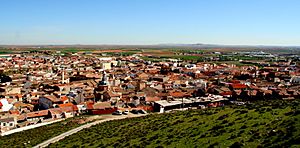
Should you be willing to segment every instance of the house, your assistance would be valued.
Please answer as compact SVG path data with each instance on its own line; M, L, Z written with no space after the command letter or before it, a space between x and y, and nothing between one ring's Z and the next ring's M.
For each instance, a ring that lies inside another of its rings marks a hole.
M51 113L50 114L51 118L54 119L58 119L63 118L63 112L61 108L52 108L47 110Z
M10 117L6 118L0 119L0 132L3 132L8 131L14 128L15 128L17 123L15 118L13 117Z
M162 99L160 97L156 96L147 96L145 99L146 102L152 102L159 101Z
M37 98L31 98L30 103L33 105L38 105L39 103L39 98L35 97Z
M62 96L60 97L63 104L69 103L69 98L66 96Z
M229 88L232 90L244 90L248 88L248 86L244 84L236 83L232 83L234 84L230 84Z
M176 90L171 92L168 94L174 98L181 98L186 97L186 93L178 90Z
M172 89L172 84L166 83L164 83L163 86L164 89L167 90L172 90L173 88Z
M85 107L84 103L79 103L81 104L76 105L78 109L78 113L79 113L81 114L86 113L86 105Z
M87 105L86 109L87 107L87 112L90 114L94 115L99 114L111 114L119 108L115 107L112 107L110 102L103 102L95 103L95 104L88 102L90 103L85 104Z
M13 105L9 103L7 99L0 99L0 112L6 112L10 110L11 108L12 110Z
M167 76L161 75L157 75L150 78L154 81L163 82L167 82L169 79L169 77Z
M64 102L61 99L56 97L57 96L51 95L45 95L41 97L40 96L38 103L39 101L39 107L41 110L46 109L52 108L56 105L58 104L62 104Z
M291 76L290 83L291 83L295 85L300 84L300 76L293 76L292 78Z
M139 75L138 73L138 78L142 80L148 80L149 79L149 75L145 73L140 73Z
M21 102L16 102L12 105L14 105L14 109L16 109L22 112L25 111L33 111L34 106L33 105Z
M21 92L21 87L7 87L6 89L6 93L7 95L12 94L20 94Z
M62 112L63 112L63 116L66 118L73 117L76 115L78 115L78 107L75 105L71 103L67 103L65 104L60 104L58 105Z
M139 91L145 88L146 88L147 84L146 86L146 81L138 81L137 84L136 90Z
M145 102L146 100L146 93L144 92L136 92L136 94L132 96L132 99L130 100L139 100L139 102Z
M26 113L26 120L30 122L41 122L45 119L51 118L51 115L48 110L43 110L39 111Z
M104 70L110 70L111 68L111 63L109 62L105 62L101 63L101 68Z
M200 98L194 101L195 102L197 102L201 104L202 105L209 107L215 107L224 106L224 103L225 105L228 101L228 99L223 97L224 96L218 95L208 94L208 96L204 97L200 97Z
M177 109L182 107L183 103L180 101L173 101L161 100L159 101L154 101L154 111L158 112L163 113L168 110Z
M27 98L27 101L31 102L33 104L38 104L38 98L43 95L45 94L45 92L41 92L35 91L34 92L30 92L32 93L26 95L25 97Z
M116 102L120 100L122 95L119 93L114 92L110 91L106 91L105 93L104 91L103 98L104 101L109 101Z

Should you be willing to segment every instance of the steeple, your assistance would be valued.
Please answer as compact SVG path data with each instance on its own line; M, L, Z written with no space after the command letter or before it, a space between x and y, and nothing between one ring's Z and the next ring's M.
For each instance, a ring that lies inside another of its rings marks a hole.
M95 101L103 100L104 96L103 95L105 92L109 90L109 86L108 79L107 75L105 71L103 71L102 74L102 78L99 82L97 87L94 90L95 97L96 99Z
M65 76L64 67L62 70L62 84L66 83L65 82Z
M105 71L103 71L102 74L102 78L98 85L108 85L108 79L107 75Z

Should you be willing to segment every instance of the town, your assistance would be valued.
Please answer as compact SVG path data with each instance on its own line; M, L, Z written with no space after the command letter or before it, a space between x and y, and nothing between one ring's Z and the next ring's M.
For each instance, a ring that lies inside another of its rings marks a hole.
M110 114L122 116L133 114L161 113L193 109L200 109L218 107L234 104L240 105L259 100L270 100L274 99L287 100L300 99L300 70L299 65L300 57L296 54L289 54L271 53L267 51L235 51L231 52L191 50L184 49L178 50L154 50L140 49L120 50L122 49L79 51L64 52L66 49L56 50L32 50L0 55L0 86L0 128L2 133L32 125L47 124L67 118L84 115L99 115Z

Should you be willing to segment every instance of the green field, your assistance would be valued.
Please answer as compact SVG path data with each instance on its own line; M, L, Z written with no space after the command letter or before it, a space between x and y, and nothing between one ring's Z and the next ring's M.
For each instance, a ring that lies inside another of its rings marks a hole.
M36 145L44 141L56 136L60 135L60 134L82 125L83 124L77 122L80 118L81 117L74 117L76 118L72 118L56 123L28 130L1 137L0 135L0 147L5 147L9 148L14 147L31 147Z
M198 62L203 61L203 57L199 56L187 55L175 55L173 56L163 56L160 58L166 58L179 59L185 61L200 61Z
M251 105L243 106L229 106L221 108L208 109L204 110L195 110L164 114L156 114L138 118L127 119L102 123L74 134L57 143L50 145L50 147L300 147L300 103L296 101L291 102L277 101L267 102L259 102Z
M15 53L13 51L4 49L0 49L0 54L10 54Z

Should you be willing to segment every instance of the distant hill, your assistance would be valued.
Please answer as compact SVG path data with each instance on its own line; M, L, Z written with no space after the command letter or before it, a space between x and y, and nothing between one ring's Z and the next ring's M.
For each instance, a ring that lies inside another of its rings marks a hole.
M256 45L258 46L252 45L225 45L211 44L207 44L198 43L194 44L164 44L144 45L104 45L106 44L100 45L82 45L78 44L70 45L0 45L0 48L25 48L23 49L30 48L78 48L98 48L102 49L121 48L189 48L193 49L210 48L238 48L257 49L300 49L300 46L272 46Z

